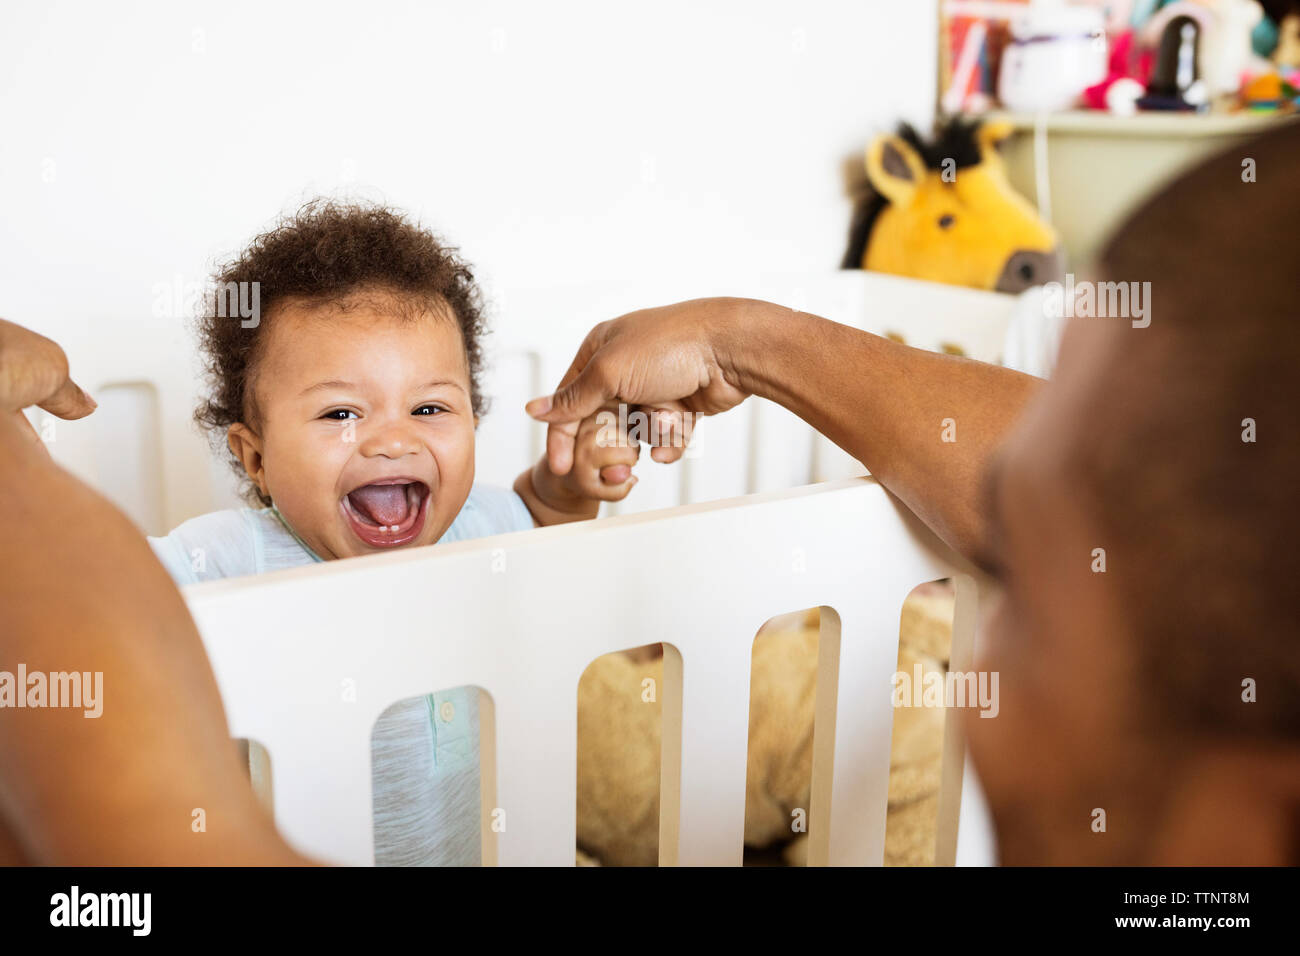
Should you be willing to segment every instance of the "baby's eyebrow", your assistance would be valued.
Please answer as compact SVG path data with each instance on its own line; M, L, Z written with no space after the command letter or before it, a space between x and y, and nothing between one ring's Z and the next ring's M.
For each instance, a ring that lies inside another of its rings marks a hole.
M343 389L354 388L356 387L353 383L337 380L330 380L313 384L302 391L299 395L306 395L312 392L321 390L337 388Z
M329 380L310 385L301 392L299 396L304 396L313 392L328 389L353 389L358 387L354 383L338 380ZM418 387L415 391L422 391L441 386L450 386L466 392L465 386L453 380L438 379L428 382Z
M442 386L451 386L465 392L466 390L463 385L453 380L435 380L420 386L416 391L421 391L432 388Z

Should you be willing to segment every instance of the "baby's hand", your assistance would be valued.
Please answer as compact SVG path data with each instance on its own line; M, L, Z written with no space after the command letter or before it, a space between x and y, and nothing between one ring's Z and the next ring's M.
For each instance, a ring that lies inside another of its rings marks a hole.
M580 422L576 439L573 465L565 476L558 476L551 472L545 456L516 482L516 489L540 524L545 525L596 517L600 501L618 501L625 497L638 480L631 472L639 457L639 443L630 439L620 425L617 410L605 409Z

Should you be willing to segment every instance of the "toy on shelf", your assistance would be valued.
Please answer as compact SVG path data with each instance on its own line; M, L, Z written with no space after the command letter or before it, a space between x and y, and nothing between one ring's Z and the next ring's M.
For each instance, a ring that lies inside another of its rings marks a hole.
M1126 28L1112 39L1108 68L1108 74L1105 80L1085 90L1083 96L1083 104L1093 109L1107 110L1117 115L1130 115L1136 112L1138 100L1144 96L1153 69L1154 51L1137 46L1135 31Z
M1265 0L1264 5L1266 14L1276 25L1276 42L1271 53L1271 61L1282 75L1289 77L1300 71L1300 0Z
M1255 112L1291 112L1300 106L1300 0L1263 0L1264 18L1253 32L1253 49L1257 56L1241 78L1238 102L1243 109Z
M1069 3L1064 0L942 0L940 104L946 115L978 114L1000 103L1017 111L1055 110L1072 106L1082 90L1106 77L1105 9L1113 19L1124 20L1133 0L1097 0Z
M1081 107L1127 116L1142 110L1177 111L1290 110L1298 104L1287 91L1300 84L1300 0L941 0L940 103L944 115L980 114L999 105L1017 113L1044 113Z
M1300 70L1300 12L1289 14L1278 26L1278 43L1272 56L1273 61L1280 70L1293 71Z
M1293 74L1287 81L1276 73L1270 73L1254 78L1245 84L1241 92L1241 103L1244 108L1259 112L1290 111L1300 105L1300 73Z
M1140 42L1160 50L1146 100L1140 105L1154 109L1204 109L1214 101L1239 93L1244 79L1269 72L1273 66L1254 52L1253 38L1264 17L1263 7L1255 0L1177 0L1159 8L1140 30Z
M1159 42L1156 63L1148 83L1146 95L1137 101L1137 105L1146 110L1198 110L1208 106L1209 99L1208 88L1203 78L1200 60L1201 41L1206 22L1199 14L1193 15L1178 15L1165 18L1159 33ZM1180 4L1195 9L1194 3ZM1165 9L1171 10L1181 5L1175 4Z
M932 141L924 141L908 124L902 124L897 135L879 135L865 154L869 193L857 209L843 266L996 291L1016 292L1060 278L1063 270L1056 232L1008 182L997 145L1011 135L1011 124L970 122L956 117L941 126Z
M1084 90L1102 81L1107 76L1107 44L1102 9L1090 6L1073 6L1060 2L1043 2L1027 6L1010 20L1011 41L1002 54L998 88L999 98L1008 109L1029 112L1061 110L1075 105Z

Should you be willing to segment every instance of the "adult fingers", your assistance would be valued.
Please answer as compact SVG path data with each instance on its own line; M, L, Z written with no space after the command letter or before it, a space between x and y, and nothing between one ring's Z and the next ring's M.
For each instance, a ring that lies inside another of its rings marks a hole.
M677 461L683 457L692 437L695 417L693 413L684 409L679 403L666 403L642 409L648 415L651 423L651 434L652 446L650 456L652 460L658 463L671 463Z
M11 410L37 405L62 418L81 418L95 409L95 402L69 378L67 357L58 344L44 336L11 322L0 320L0 403Z
M557 420L551 414L555 405L555 393L571 385L586 368L592 358L603 345L607 337L607 323L600 323L591 330L584 339L570 365L552 393L533 399L526 403L525 410L531 416L547 422Z
M604 374L597 355L572 382L560 389L551 397L534 400L534 402L550 402L550 406L543 411L534 408L530 413L534 417L548 422L548 462L554 474L565 475L573 463L574 446L578 428L582 420L592 415L608 403L614 396L615 390Z
M82 418L92 413L97 407L97 403L78 385L71 378L65 378L62 383L49 398L38 403L40 408L63 419L73 420Z
M593 414L616 397L616 388L611 377L606 373L601 354L597 353L570 382L561 386L551 395L534 399L526 405L526 410L532 417L550 423L577 422Z

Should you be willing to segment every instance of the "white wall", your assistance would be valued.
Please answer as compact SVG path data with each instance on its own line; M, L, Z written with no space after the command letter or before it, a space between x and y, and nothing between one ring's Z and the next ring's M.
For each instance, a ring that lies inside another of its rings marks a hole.
M841 171L872 134L902 119L926 123L934 97L936 4L913 0L814 2L498 2L401 4L392 2L51 4L6 2L0 10L0 314L69 341L160 335L154 311L158 285L202 280L215 257L235 251L280 212L319 192L363 195L405 207L462 248L490 289L758 272L798 275L836 267L851 214Z
M130 4L5 4L0 13L0 313L33 321L73 310L119 318L151 306L153 285L179 274L199 279L213 253L237 249L282 208L318 191L352 190L411 209L462 247L488 278L517 285L563 278L640 276L649 271L705 271L735 263L798 273L837 265L850 213L839 173L842 159L861 150L867 134L900 118L925 121L933 98L935 5L913 0L800 3L599 2L389 3L150 2Z

